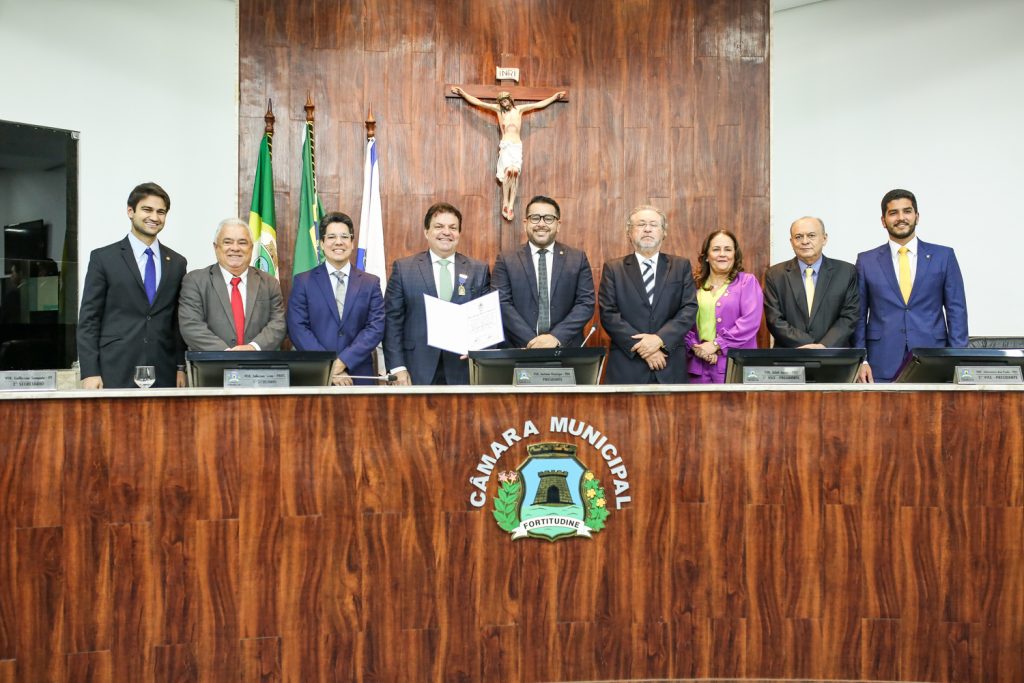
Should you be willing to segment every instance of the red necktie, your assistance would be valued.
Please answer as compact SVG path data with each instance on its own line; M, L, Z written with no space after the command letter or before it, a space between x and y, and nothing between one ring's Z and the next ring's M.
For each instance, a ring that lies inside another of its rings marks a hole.
M231 302L237 338L236 345L244 345L244 309L241 294L238 286L242 279L236 276L231 279L232 290L231 295Z

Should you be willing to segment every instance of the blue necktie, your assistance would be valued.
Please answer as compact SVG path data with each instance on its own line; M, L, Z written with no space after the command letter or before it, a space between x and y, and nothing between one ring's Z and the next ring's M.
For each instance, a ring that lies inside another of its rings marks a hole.
M144 288L150 305L154 303L156 292L156 271L153 251L147 247L144 252L147 256L147 262L145 267Z

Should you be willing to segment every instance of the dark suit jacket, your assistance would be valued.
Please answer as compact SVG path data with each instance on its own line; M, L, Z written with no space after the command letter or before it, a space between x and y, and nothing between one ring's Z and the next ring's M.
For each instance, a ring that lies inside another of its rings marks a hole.
M288 302L287 323L289 336L296 349L305 351L320 350L332 350L347 367L348 374L368 376L374 374L372 353L383 338L385 322L383 298L379 278L351 266L345 296L343 319L339 319L332 280L324 263L317 267L295 277ZM374 384L373 380L353 380L360 384Z
M183 278L179 304L179 324L182 336L191 351L221 351L235 346L254 342L264 351L277 350L286 336L286 325L283 299L279 281L262 271L249 266L246 281L245 330L243 341L237 340L229 292L219 265L215 264L190 272Z
M439 362L443 359L446 384L469 384L468 364L456 355L427 345L427 329L423 294L438 296L433 276L433 269L428 250L396 261L393 265L385 294L385 307L386 321L384 343L385 362L389 369L405 366L410 374L414 385L431 384ZM454 292L451 301L459 304L490 293L490 273L486 263L455 253L453 271ZM465 294L460 294L460 283L464 274Z
M688 379L686 352L684 338L688 330L693 327L697 313L696 289L689 261L681 257L663 253L659 254L653 305L649 304L637 257L632 253L622 258L607 262L603 268L599 296L601 324L611 339L607 368L606 382L610 384L641 383L686 383ZM666 369L653 373L645 361L630 350L637 342L631 335L650 332L661 336L668 358Z
M916 273L909 302L903 301L888 244L859 254L856 263L859 279L861 313L855 330L854 345L867 348L867 357L876 381L888 381L894 378L907 352L914 348L956 347L963 348L968 345L968 327L964 284L954 251L950 248L919 241Z
M775 340L776 346L792 348L812 343L820 343L828 347L849 348L860 311L857 271L853 264L823 256L815 286L812 313L809 320L804 285L804 263L796 258L770 267L765 274L764 305L767 325Z
M179 333L177 312L179 292L186 269L186 259L161 242L161 277L153 304L149 304L140 272L129 242L127 236L120 241L97 249L91 253L83 291L77 331L78 353L82 377L101 376L105 388L134 387L134 367L138 365L154 365L156 373L155 387L176 387L176 366L184 363L184 344Z
M589 261L583 251L555 242L553 254L549 254L550 295L549 306L551 325L549 333L556 337L562 346L579 346L583 340L583 329L593 316L595 299L593 277ZM527 244L499 255L495 262L492 285L501 298L501 311L507 343L514 347L523 347L537 335L537 321L539 316L537 278L530 246Z

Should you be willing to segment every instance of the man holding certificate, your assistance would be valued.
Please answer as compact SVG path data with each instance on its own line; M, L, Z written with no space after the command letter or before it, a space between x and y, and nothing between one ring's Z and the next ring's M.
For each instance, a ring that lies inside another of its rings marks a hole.
M490 272L487 264L455 252L461 233L461 212L448 203L438 203L429 208L424 219L424 232L429 250L395 261L385 292L386 327L383 345L386 365L396 377L395 383L401 385L448 385L469 384L468 362L457 354L428 345L427 313L424 295L457 304L461 304L490 293Z

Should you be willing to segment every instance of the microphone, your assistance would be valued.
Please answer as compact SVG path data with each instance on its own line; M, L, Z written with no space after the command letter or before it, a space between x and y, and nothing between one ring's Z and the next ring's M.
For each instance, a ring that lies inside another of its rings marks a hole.
M372 376L368 376L346 375L351 379L368 380L392 382L396 380L397 376L394 374L389 373L389 374L382 376L370 375Z
M586 346L586 344L589 339L594 333L596 330L596 325L592 325L592 326L589 331L582 343L581 346L582 347Z

